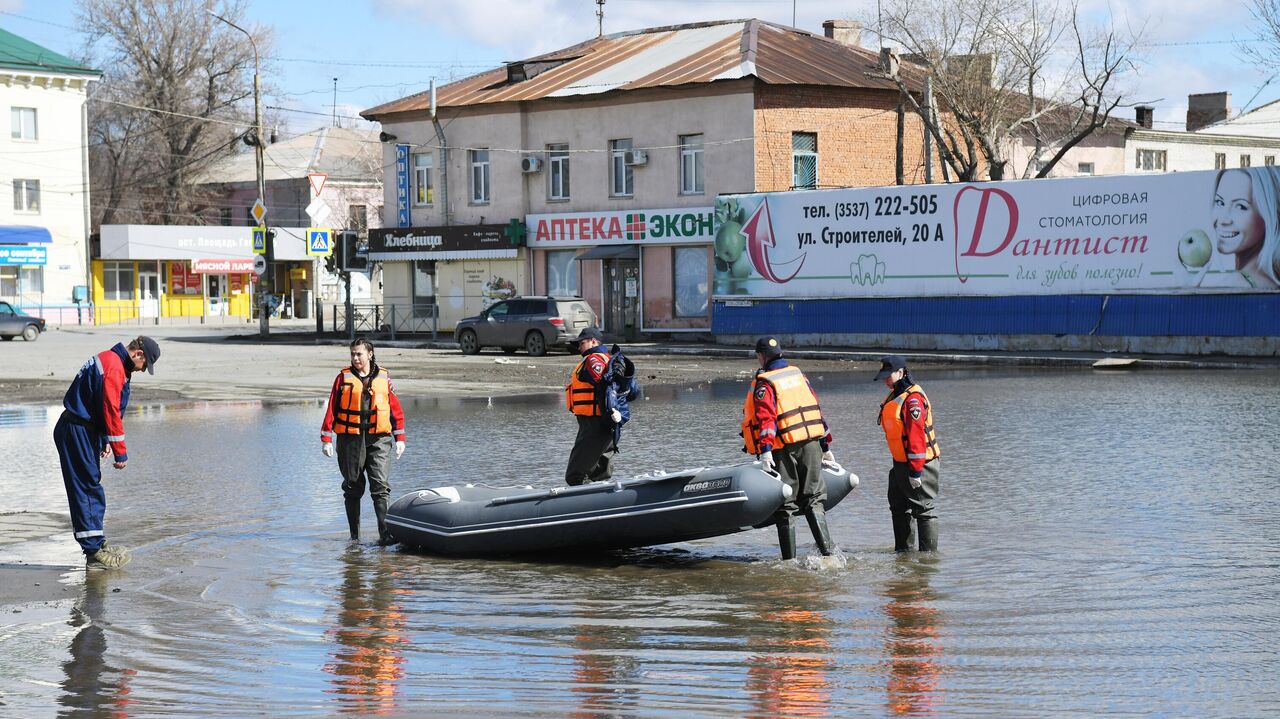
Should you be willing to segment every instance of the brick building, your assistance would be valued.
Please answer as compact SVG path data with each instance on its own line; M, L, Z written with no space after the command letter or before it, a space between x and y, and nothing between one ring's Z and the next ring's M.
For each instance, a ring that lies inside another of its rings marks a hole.
M879 53L859 47L859 25L831 20L822 35L751 19L672 26L606 35L363 111L363 117L383 123L387 229L371 231L370 258L384 263L384 301L438 312L442 329L507 294L581 294L592 303L608 333L627 336L709 331L715 262L712 212L718 194L895 183L899 92L879 67ZM903 116L904 176L907 183L924 181L920 120L908 111ZM512 218L524 221L528 244L515 248L501 233ZM905 63L901 70L910 87L920 88L919 72Z

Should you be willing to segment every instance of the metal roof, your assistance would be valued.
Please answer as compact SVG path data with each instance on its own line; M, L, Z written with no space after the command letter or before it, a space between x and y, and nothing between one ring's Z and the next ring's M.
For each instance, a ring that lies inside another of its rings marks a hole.
M330 181L379 182L382 176L382 152L376 131L333 127L324 127L266 146L264 161L264 179L270 181L305 178L309 173L318 172L327 174ZM253 152L246 150L217 163L206 170L198 181L202 183L218 182L223 183L256 182L256 159Z
M848 45L816 34L755 19L744 19L663 27L606 35L568 48L516 62L445 85L437 90L437 107L453 107L590 95L647 88L669 87L753 77L765 83L780 85L809 85L896 90L894 83L880 73L878 52ZM360 114L369 119L429 109L430 96L426 91L366 110ZM905 62L900 71L914 90L924 75Z
M83 75L95 77L102 75L100 71L90 68L74 60L5 30L0 28L0 69L22 71L20 72L56 75Z

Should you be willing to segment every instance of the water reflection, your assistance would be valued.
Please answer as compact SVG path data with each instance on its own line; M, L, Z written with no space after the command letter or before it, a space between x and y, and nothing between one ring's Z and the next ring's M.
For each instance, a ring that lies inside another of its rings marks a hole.
M106 600L109 589L110 576L109 572L89 571L86 576L81 595L72 608L69 624L80 629L70 643L70 659L63 663L64 679L61 684L63 693L57 701L61 707L57 716L69 719L119 719L130 716L130 681L136 674L136 670L115 667L107 663L107 636L104 628L107 623Z
M335 695L342 712L363 715L387 715L396 710L401 681L405 674L406 615L402 602L405 590L398 584L394 553L378 552L369 558L362 547L352 546L344 557L344 568L336 627L326 633L337 645L329 655L331 660L324 665L324 671L332 675L329 692Z
M641 678L642 663L629 653L620 652L618 648L633 647L640 643L637 629L623 624L616 623L617 610L611 606L611 601L582 608L582 621L573 627L572 645L574 649L571 693L577 698L576 709L568 716L584 718L604 716L627 716L636 710L638 695L637 686Z
M825 602L820 597L799 595L788 590L771 596L760 597L761 610L757 617L757 625L751 636L753 642L761 645L749 659L747 689L753 699L753 717L822 717L832 714L830 673L833 668L831 639L832 620Z
M890 621L887 626L885 649L888 659L887 702L892 715L914 717L936 715L942 703L943 691L940 682L944 649L941 642L942 615L935 605L938 598L929 585L930 575L937 571L938 557L921 556L909 558L900 558L897 562L900 573L885 583L883 593L886 600L883 611Z

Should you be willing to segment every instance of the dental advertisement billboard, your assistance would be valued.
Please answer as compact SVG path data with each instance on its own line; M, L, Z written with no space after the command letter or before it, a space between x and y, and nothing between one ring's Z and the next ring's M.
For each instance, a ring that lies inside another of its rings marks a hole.
M1278 291L1280 287L1280 168L1267 166L1220 171L786 192L720 196L715 205L715 295L719 297L808 298L1035 295L1040 294L1168 294Z

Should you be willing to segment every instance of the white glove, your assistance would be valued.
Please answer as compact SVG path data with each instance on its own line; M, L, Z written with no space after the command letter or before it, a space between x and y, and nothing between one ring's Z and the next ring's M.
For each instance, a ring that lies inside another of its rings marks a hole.
M620 424L622 420L621 412L617 409L611 409L610 414L611 418L614 424Z
M333 443L329 442L322 443L322 450L323 454L327 457L334 457L334 447Z
M918 489L922 487L922 482L921 478L917 477L908 477L909 482L910 486L914 489Z
M829 449L822 454L821 461L825 463L835 464L836 462L833 454Z
M776 471L776 463L771 451L766 451L760 455L760 461L762 468L766 471L772 472Z
M401 440L395 442L395 455L398 460L401 457L405 449L405 442Z

